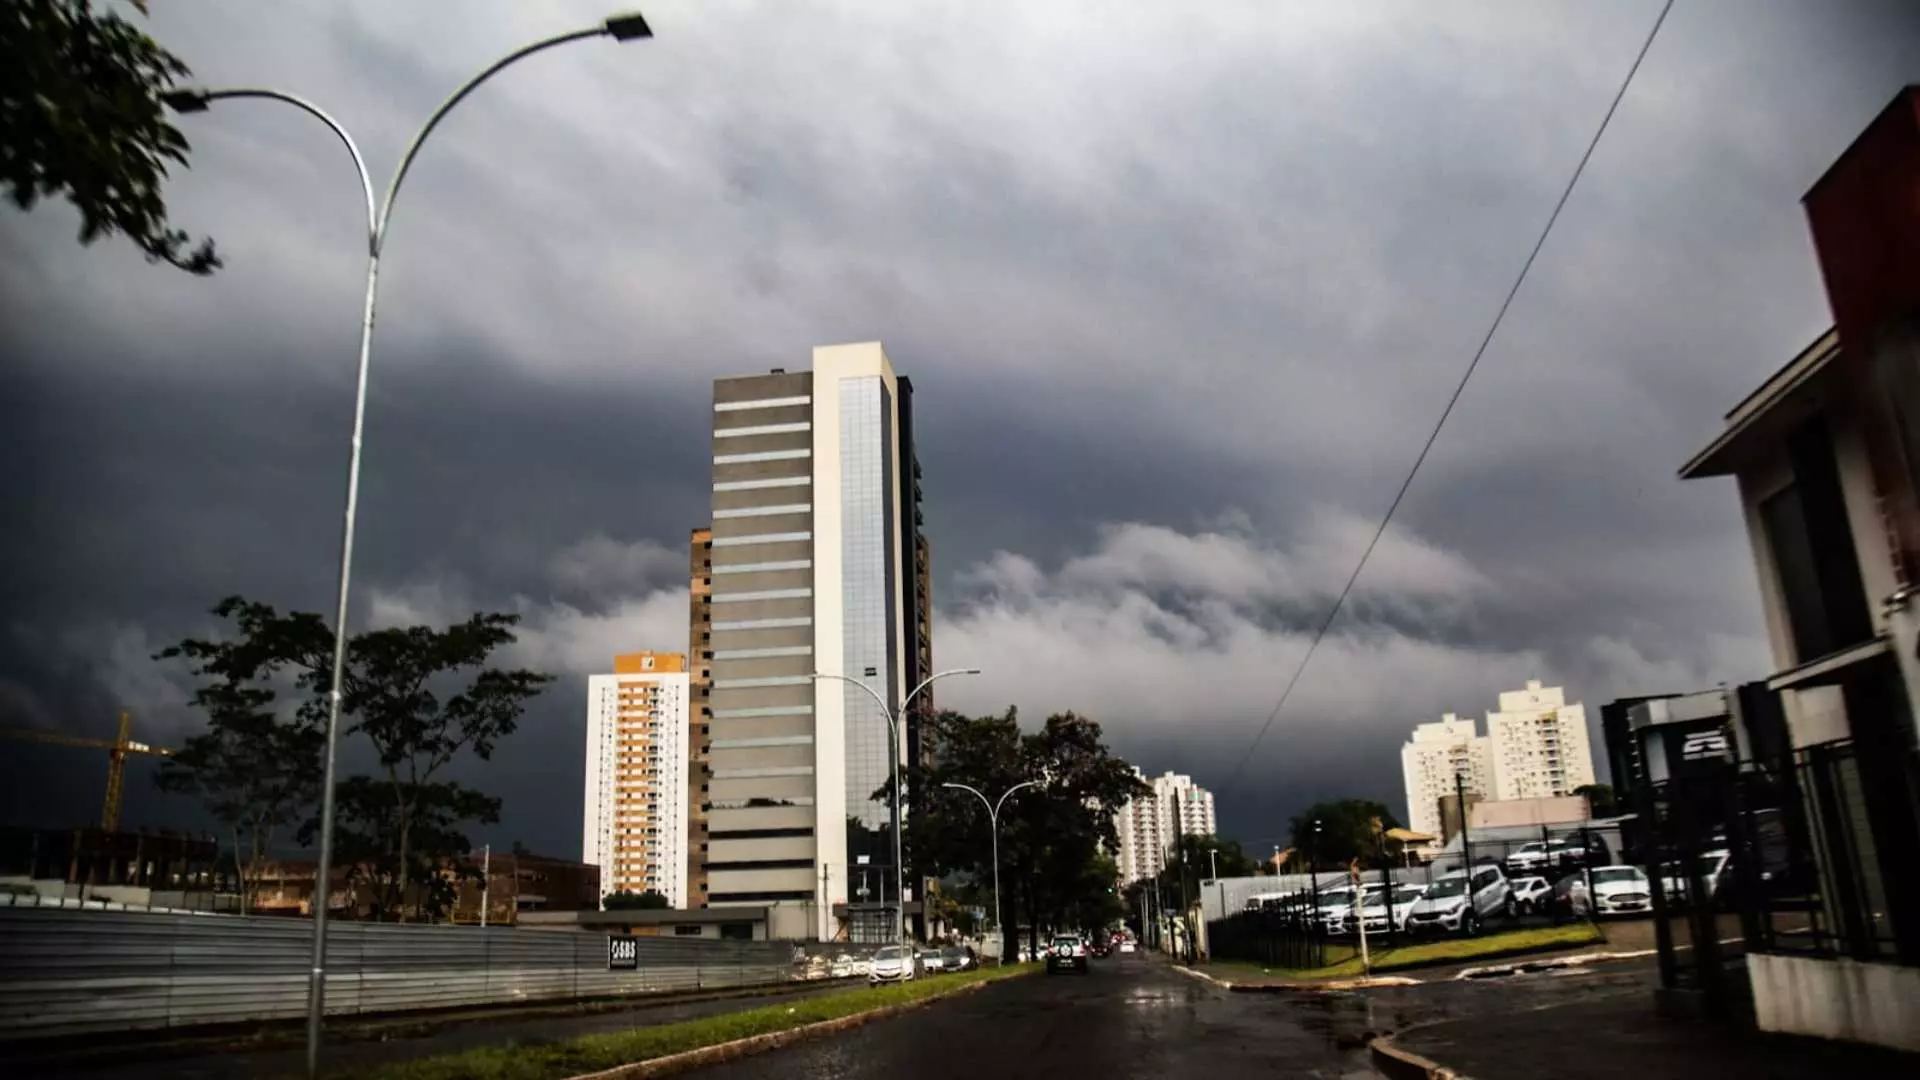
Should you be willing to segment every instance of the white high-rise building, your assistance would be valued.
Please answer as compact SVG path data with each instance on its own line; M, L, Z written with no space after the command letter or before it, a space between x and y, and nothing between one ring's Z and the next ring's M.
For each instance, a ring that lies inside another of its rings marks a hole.
M806 912L820 940L894 941L898 896L891 801L883 795L896 755L904 765L928 757L920 723L933 707L931 689L917 694L896 733L887 715L932 674L928 549L922 531L920 465L914 452L912 383L896 373L880 343L814 348L811 371L775 371L715 380L712 407L712 520L699 586L707 589L709 617L693 647L711 666L710 696L700 721L708 737L704 906L773 906ZM924 890L907 877L904 900L911 907ZM910 832L913 807L902 813Z
M614 673L589 676L582 861L601 867L601 893L654 891L666 896L676 910L687 907L687 787L690 679L683 654L642 652L614 657Z
M1152 793L1129 803L1116 815L1115 823L1120 845L1116 860L1122 885L1157 875L1180 836L1214 835L1217 828L1212 794L1192 781L1190 776L1169 772L1151 781ZM1145 781L1144 774L1135 768L1135 774Z
M1540 798L1570 795L1578 788L1596 782L1583 703L1567 704L1562 687L1544 687L1538 679L1528 681L1526 689L1499 694L1499 709L1486 717L1493 753L1495 782L1494 797L1501 800Z
M1490 738L1476 734L1475 720L1447 712L1441 721L1416 725L1410 741L1402 747L1402 763L1408 806L1408 826L1412 831L1437 837L1442 834L1440 799L1456 793L1459 779L1468 793L1490 799L1496 789L1495 753Z

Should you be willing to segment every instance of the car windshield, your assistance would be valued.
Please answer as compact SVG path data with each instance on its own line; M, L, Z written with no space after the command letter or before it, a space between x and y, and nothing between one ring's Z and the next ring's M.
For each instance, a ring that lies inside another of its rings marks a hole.
M1351 906L1353 900L1353 891L1348 888L1321 892L1319 902L1321 907Z
M1606 867L1592 870L1592 880L1597 884L1645 881L1645 873L1637 867Z
M1518 879L1513 886L1518 889L1530 890L1545 887L1546 883L1545 878L1535 876Z
M911 955L908 949L898 946L886 946L878 950L874 955L874 960L887 961L896 961L904 959Z
M1528 854L1542 851L1545 847L1544 843L1535 841L1524 843L1517 849L1516 854Z
M941 950L934 949L921 952L920 956L924 959L939 959L942 955Z
M1444 879L1433 884L1425 895L1427 899L1443 898L1464 895L1467 889L1467 879L1462 877Z
M1393 899L1396 904L1409 903L1419 898L1423 893L1423 888L1416 886L1402 886L1395 890Z

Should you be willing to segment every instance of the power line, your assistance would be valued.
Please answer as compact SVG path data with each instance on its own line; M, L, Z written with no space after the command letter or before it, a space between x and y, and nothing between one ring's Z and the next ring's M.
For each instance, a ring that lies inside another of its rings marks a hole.
M1497 332L1650 49L1674 3L1667 0L1654 23L1515 280L1412 465L1356 565L1311 640L1310 644L1268 717L1222 790L1230 790L1238 783L1252 757L1285 706L1320 643L1344 605L1360 575L1396 513Z

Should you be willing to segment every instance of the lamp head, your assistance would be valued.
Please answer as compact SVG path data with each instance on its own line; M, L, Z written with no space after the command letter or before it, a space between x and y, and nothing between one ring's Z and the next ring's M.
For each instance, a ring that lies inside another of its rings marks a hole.
M205 90L185 89L164 92L160 96L161 102L175 112L183 114L206 111L212 98Z
M622 42L639 39L651 38L653 34L643 15L636 11L609 17L604 22L605 32L616 40Z

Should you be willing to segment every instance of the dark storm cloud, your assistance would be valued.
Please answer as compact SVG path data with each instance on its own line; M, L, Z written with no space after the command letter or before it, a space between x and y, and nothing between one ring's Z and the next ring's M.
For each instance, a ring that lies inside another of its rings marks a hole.
M448 121L407 181L387 253L369 428L356 610L389 621L511 609L527 618L519 660L568 674L479 780L510 801L499 837L567 851L575 837L584 673L617 648L678 647L685 616L674 563L705 510L706 385L713 376L805 363L812 344L879 338L915 385L942 613L936 656L991 673L942 692L948 705L1091 711L1130 757L1218 784L1234 769L1452 386L1659 5L1247 5L1103 15L1055 4L921 8L652 4L655 42L575 45L503 73ZM1731 403L1826 325L1796 197L1920 63L1910 4L1680 4L1346 616L1221 813L1249 839L1313 796L1360 790L1398 804L1397 745L1412 724L1542 676L1586 700L1755 676L1765 665L1751 572L1731 491L1671 479ZM196 153L169 193L181 222L221 240L230 269L207 282L147 267L122 247L77 248L64 211L0 217L0 449L5 449L0 695L6 721L103 729L129 700L163 730L185 730L184 685L142 658L159 644L207 629L204 608L230 591L316 611L330 608L363 251L346 159L317 127L266 105L232 103L184 121ZM152 25L211 86L276 81L314 96L355 130L380 182L417 121L464 75L513 44L602 15L589 5L493 5L451 22L434 11L365 3L165 8Z

